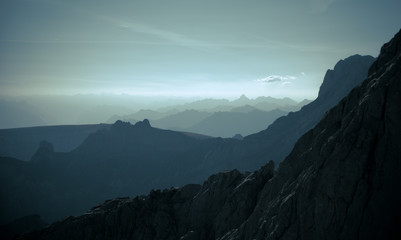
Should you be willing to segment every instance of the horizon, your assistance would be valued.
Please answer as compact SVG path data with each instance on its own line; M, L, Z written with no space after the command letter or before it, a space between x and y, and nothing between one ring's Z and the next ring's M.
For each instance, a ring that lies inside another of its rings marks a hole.
M312 0L298 1L255 1L251 3L233 2L187 2L176 0L167 2L151 1L120 2L96 1L50 1L46 0L30 1L23 0L11 1L2 1L0 10L2 21L0 39L0 96L104 94L169 97L227 98L233 99L244 94L249 97L270 96L277 98L287 97L300 101L304 99L315 99L326 70L333 68L335 63L354 54L377 56L383 43L389 40L398 29L401 17L398 13L401 3L395 0L377 1Z

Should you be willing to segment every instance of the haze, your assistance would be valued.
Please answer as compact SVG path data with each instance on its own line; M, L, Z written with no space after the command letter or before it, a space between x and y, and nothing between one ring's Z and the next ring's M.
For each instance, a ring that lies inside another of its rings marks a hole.
M127 113L147 106L157 97L165 104L166 99L187 101L205 98L221 98L234 99L243 94L251 98L270 96L278 98L289 97L298 101L315 98L326 71L339 60L354 54L377 56L382 43L387 41L399 29L401 2L397 0L353 0L213 1L105 1L23 0L3 0L0 5L0 94L2 101L23 101L31 105L32 96L42 101L56 109L59 95L64 95L63 99L80 94L80 109L87 105L93 107L103 105L116 106L114 114ZM62 110L65 117L76 112ZM137 102L133 108L132 98ZM62 123L56 121L46 123Z

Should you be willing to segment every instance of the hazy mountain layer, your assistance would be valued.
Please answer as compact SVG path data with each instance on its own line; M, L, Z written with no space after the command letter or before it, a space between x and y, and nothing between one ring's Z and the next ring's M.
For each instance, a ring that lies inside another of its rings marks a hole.
M108 128L110 125L102 124L97 124L95 125L77 125L55 126L34 127L13 129L0 129L0 156L7 157L11 157L26 161L30 160L33 155L36 151L41 141L47 141L53 144L55 151L62 152L69 152L77 147L91 134L101 129Z
M0 128L14 128L19 127L38 126L45 125L45 122L40 115L38 109L31 105L23 101L13 102L15 101L10 101L0 100L0 111L1 115L0 122Z
M185 104L172 106L156 110L141 110L133 114L121 116L116 115L107 120L106 122L112 123L118 120L133 122L144 119L149 119L153 127L174 130L192 132L217 137L231 137L239 133L244 136L258 132L264 129L279 117L285 115L290 111L294 111L298 110L304 105L308 103L307 99L300 103L288 98L278 99L270 97L259 97L255 99L250 99L243 95L238 99L231 101L223 99L206 99Z
M309 131L298 140L293 150L275 173L272 161L254 173L241 174L237 170L211 176L203 185L193 185L162 191L153 191L147 196L110 200L99 206L94 207L84 215L65 219L41 231L30 234L25 239L222 239L401 239L401 174L401 142L399 134L401 128L401 30L393 40L383 46L379 57L370 69L366 80L326 114L316 127Z
M181 186L188 183L199 183L212 174L217 172L236 168L240 170L254 170L265 164L273 153L287 150L281 146L267 147L266 141L281 140L282 135L276 135L256 134L241 141L233 139L194 138L187 134L152 128L146 120L133 125L117 121L110 129L105 129L92 134L74 151L67 153L56 153L51 145L43 143L31 162L25 163L15 159L5 158L0 159L1 168L0 181L2 192L0 202L2 222L6 222L25 215L39 213L46 221L50 221L73 214L80 214L93 205L99 203L105 199L121 196L133 196L146 193L153 188L162 188L174 186ZM297 122L289 121L287 125L279 126L285 131L294 125L310 121L296 118ZM356 56L356 66L365 66L363 60L372 58ZM325 79L338 80L338 86L345 82L343 78ZM357 72L365 70L357 68ZM324 99L324 94L319 96ZM350 60L344 60L345 64ZM346 72L341 76L347 76ZM303 116L311 117L311 114ZM327 99L323 103L331 100Z
M278 109L269 111L267 112L254 109L256 110L245 112L217 112L205 118L196 124L191 127L186 129L187 131L194 132L216 137L232 137L236 134L240 134L244 136L261 131L263 129L264 129L279 117L286 115L288 112L283 111Z
M147 120L133 125L119 121L109 127L92 134L76 149L67 153L55 152L52 144L43 141L30 162L25 162L11 158L0 158L0 210L1 214L0 223L4 223L18 217L30 214L38 213L47 221L52 221L73 214L81 214L90 206L101 202L105 199L120 196L129 196L146 193L153 188L162 188L174 186L181 186L189 182L199 183L212 173L225 169L224 161L216 162L208 155L214 149L239 140L232 139L210 138L200 137L196 135L152 128Z

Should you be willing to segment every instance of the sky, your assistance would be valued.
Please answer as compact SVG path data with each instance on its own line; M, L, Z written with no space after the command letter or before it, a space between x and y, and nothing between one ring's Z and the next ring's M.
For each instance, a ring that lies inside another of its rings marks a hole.
M288 97L298 100L315 98L326 71L334 66L336 62L354 54L377 56L382 45L391 39L401 27L401 0L251 0L246 1L230 0L211 1L173 0L156 1L116 0L0 0L0 96L100 94L147 96L234 98L244 94L251 98L259 96Z

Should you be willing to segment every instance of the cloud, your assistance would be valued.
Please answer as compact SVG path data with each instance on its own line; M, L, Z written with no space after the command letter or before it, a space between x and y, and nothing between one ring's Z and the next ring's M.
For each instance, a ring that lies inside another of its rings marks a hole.
M148 25L137 22L117 19L105 17L103 19L114 24L118 27L126 29L133 32L140 33L155 37L159 39L159 40L163 40L167 41L170 45L187 46L191 47L196 46L209 47L210 45L202 41L196 39L190 38L184 35L175 32L157 28L153 26Z
M275 75L270 75L264 78L257 79L256 81L262 83L272 83L285 81L282 83L286 85L292 82L287 80L293 80L297 79L297 77L288 75L283 76Z

